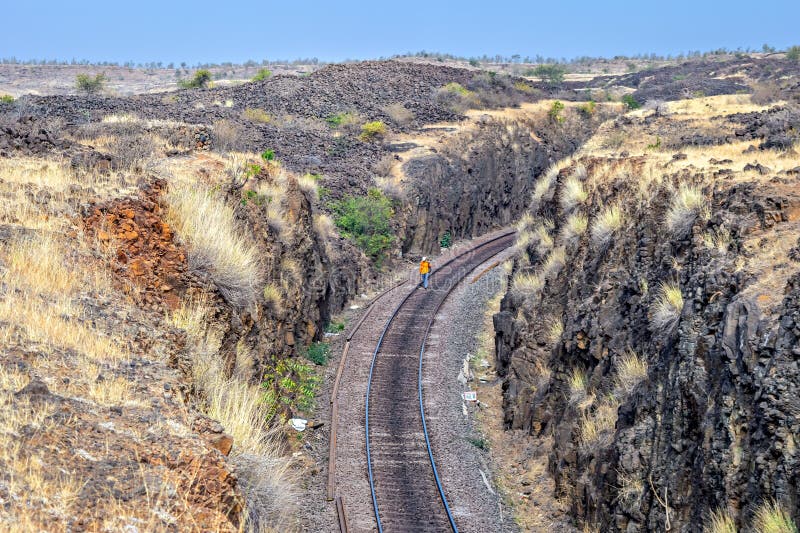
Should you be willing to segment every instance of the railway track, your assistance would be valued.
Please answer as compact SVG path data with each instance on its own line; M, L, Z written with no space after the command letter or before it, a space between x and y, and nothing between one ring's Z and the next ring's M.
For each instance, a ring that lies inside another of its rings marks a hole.
M370 486L378 531L418 532L433 531L458 531L438 475L427 432L422 387L422 358L428 333L439 308L456 285L475 268L506 248L513 242L513 233L506 233L482 243L442 264L432 274L428 291L419 288L409 293L396 308L385 325L373 353L366 398L366 446Z

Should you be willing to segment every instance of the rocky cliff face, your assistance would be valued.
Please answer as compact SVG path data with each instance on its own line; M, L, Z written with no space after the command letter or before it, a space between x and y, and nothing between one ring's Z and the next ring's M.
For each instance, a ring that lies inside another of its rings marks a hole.
M495 318L498 371L503 378L506 426L527 429L533 438L554 435L549 465L558 496L567 499L578 522L607 531L699 530L712 514L727 515L740 527L750 527L757 507L773 498L797 520L800 516L797 439L800 422L799 320L798 207L796 157L789 153L750 149L740 143L720 150L732 156L720 164L712 150L686 149L686 153L662 154L630 144L617 148L634 153L623 157L589 142L603 157L588 156L543 175L535 189L531 217L522 221L513 281ZM753 162L769 160L771 168L758 173Z
M403 252L413 251L428 253L438 250L440 237L448 232L455 238L469 238L481 235L492 229L508 225L518 218L527 207L535 176L542 172L550 165L574 152L614 110L606 107L592 117L583 116L573 108L566 109L563 122L554 121L546 115L547 106L541 105L508 111L500 116L484 115L477 117L474 124L446 141L443 146L418 157L412 157L403 163L403 173L408 178L406 204L401 214L401 248Z

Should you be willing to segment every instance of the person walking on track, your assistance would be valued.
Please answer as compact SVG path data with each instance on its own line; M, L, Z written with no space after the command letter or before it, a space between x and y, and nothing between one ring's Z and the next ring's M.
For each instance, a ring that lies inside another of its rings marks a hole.
M430 270L431 266L426 256L423 256L419 266L419 270L421 277L423 289L428 289L428 282L430 274Z

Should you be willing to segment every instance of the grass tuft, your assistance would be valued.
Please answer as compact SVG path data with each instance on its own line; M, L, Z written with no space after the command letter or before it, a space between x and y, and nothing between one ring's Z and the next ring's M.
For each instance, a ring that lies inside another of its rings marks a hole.
M223 296L230 304L241 309L254 301L259 278L259 269L255 247L242 236L235 224L233 209L210 191L198 185L179 184L171 186L167 196L169 207L169 220L179 236L186 241L190 251L189 258L189 265L193 270L208 273Z
M654 306L651 320L653 325L656 329L664 331L672 327L678 320L682 311L684 303L680 287L677 283L667 282L669 283L662 283L659 289Z
M705 198L702 193L698 188L688 185L682 184L673 196L671 204L666 216L666 223L669 230L675 238L683 238L689 233L697 217L700 213L705 203Z
M722 509L719 509L711 513L708 520L703 529L703 533L737 533L737 530L734 521L726 511Z
M578 205L586 201L588 197L588 193L585 188L584 184L576 175L577 173L569 177L564 183L561 195L561 205L564 210L568 212L570 211Z
M562 239L567 242L575 242L579 237L585 233L588 227L588 218L583 213L574 213L568 217L562 231Z
M647 361L639 357L634 351L628 351L628 353L617 363L616 388L627 396L647 375L648 367Z
M519 273L513 277L513 291L518 294L525 296L529 296L537 294L544 287L544 282L540 275L532 273Z
M609 397L599 403L592 412L582 415L581 424L581 445L585 448L590 449L599 446L603 446L610 442L611 434L616 424L619 405L618 401L612 397Z
M609 242L614 232L621 228L623 221L623 217L621 209L617 206L609 206L601 212L595 221L591 233L593 243L599 248L604 248Z
M755 530L759 533L798 533L798 527L787 512L776 502L776 501L772 500L763 503L756 512L754 520L754 524Z

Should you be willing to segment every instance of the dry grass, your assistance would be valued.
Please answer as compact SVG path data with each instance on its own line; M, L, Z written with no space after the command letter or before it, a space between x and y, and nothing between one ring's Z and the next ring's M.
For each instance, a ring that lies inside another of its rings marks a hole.
M704 206L706 201L704 196L698 188L685 184L681 184L677 191L674 192L671 204L666 216L666 223L669 230L675 238L682 238L689 234L694 223Z
M290 462L282 457L278 434L269 426L268 419L270 407L262 401L263 392L258 386L249 384L246 379L252 364L252 355L242 346L237 346L236 366L231 377L226 376L218 351L222 338L222 333L209 327L210 307L202 297L184 303L170 318L173 324L187 332L193 363L192 367L194 382L205 398L204 409L207 415L219 421L235 441L231 457L245 483L245 490L251 495L247 504L257 507L248 511L254 523L266 518L272 524L288 522L293 513L296 502L295 482L289 470ZM256 523L254 527L258 530L264 525Z
M583 235L588 228L588 219L585 214L579 213L573 213L568 217L562 230L562 240L568 243L573 243Z
M664 331L670 329L678 320L682 312L684 303L680 287L677 283L668 282L661 284L655 301L652 310L651 324L658 330Z
M250 121L255 122L266 124L272 122L272 118L265 110L258 108L246 108L242 114L243 118Z
M584 401L587 396L587 387L588 383L585 371L576 367L571 373L568 378L570 401L574 403L578 403Z
M546 278L556 276L566 264L566 252L563 246L558 247L553 249L547 257L542 266L542 276Z
M597 404L593 411L587 414L582 415L580 427L581 445L587 449L605 445L610 441L612 432L615 427L619 405L618 401L612 397L609 397Z
M318 178L310 174L303 174L305 175L295 178L299 189L308 195L314 200L318 200Z
M547 321L547 340L553 344L560 342L562 336L564 331L564 324L560 317L552 316Z
M703 243L706 248L724 256L728 251L732 241L732 237L729 231L723 227L710 231L706 231L703 235Z
M624 395L628 395L640 382L646 378L648 369L648 365L646 359L639 357L634 351L628 351L617 363L615 384L617 389Z
M513 277L512 290L516 293L522 296L532 296L539 293L544 285L544 281L540 275L532 273L519 273Z
M403 104L398 102L383 107L383 110L392 120L401 125L406 125L413 121L415 117L414 112L406 108Z
M585 202L588 197L588 193L585 188L583 181L578 177L576 172L565 180L560 198L562 207L564 211L569 212L577 206ZM581 166L579 167L584 169L585 173L585 168Z
M539 177L534 186L531 199L534 209L541 201L551 199L552 192L559 173L563 166L559 165L553 165L546 172Z
M265 300L277 313L281 313L283 310L283 295L279 286L274 283L268 283L264 286L263 295Z
M734 521L726 511L722 509L719 509L711 513L708 520L703 529L703 533L737 533L737 530Z
M754 522L754 528L759 533L798 533L798 528L788 513L775 500L765 502L759 507L755 515Z
M741 94L737 95L722 95L699 98L685 99L666 103L670 114L671 113L679 116L675 118L682 118L680 115L706 117L709 116L723 116L738 113L746 113L764 110L771 106L754 103L751 95L747 94Z
M551 220L546 220L537 225L534 231L534 237L536 244L538 253L543 256L552 249L554 245L554 240L550 232L553 230L553 224Z
M623 219L623 215L621 209L615 204L604 209L597 217L592 228L591 235L593 244L599 248L604 248L609 242L613 234L622 227Z
M617 478L619 482L617 489L617 500L622 502L629 506L638 506L644 491L644 482L639 476L634 473L630 474L626 474L618 471Z
M186 243L190 251L189 266L196 271L207 272L228 302L240 309L245 307L254 301L255 291L260 276L256 249L240 232L235 225L233 209L209 190L199 185L172 184L166 197L169 207L168 219L178 234Z

